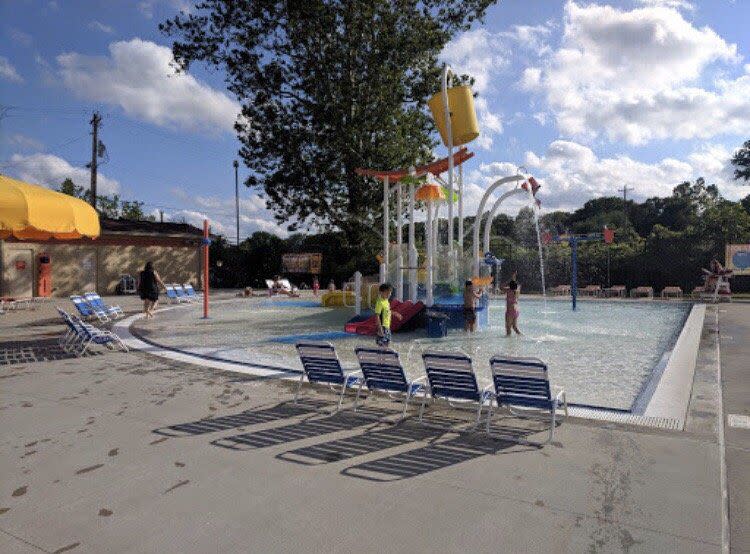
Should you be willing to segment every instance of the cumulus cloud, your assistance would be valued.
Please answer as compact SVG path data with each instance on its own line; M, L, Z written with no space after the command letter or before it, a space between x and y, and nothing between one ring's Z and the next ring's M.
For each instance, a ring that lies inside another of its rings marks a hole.
M239 110L239 105L222 92L214 89L189 74L176 74L172 66L173 56L169 48L136 38L129 41L117 41L109 45L110 56L88 56L76 53L67 53L57 56L57 62L64 85L80 97L92 101L119 105L129 115L160 126L194 131L231 132Z
M23 83L25 81L6 57L0 56L0 78L4 79L11 82L19 83Z
M603 135L612 140L623 140L633 144L642 144L654 139L710 137L722 134L741 134L750 129L750 75L747 71L733 79L711 79L709 73L720 64L735 66L739 60L736 45L728 43L709 27L696 28L669 2L649 2L650 6L627 11L604 5L580 5L570 1L565 8L564 29L561 47L551 54L543 64L526 70L522 83L528 91L540 90L544 95L561 131L571 136L590 139ZM703 82L711 83L704 89Z
M86 168L73 166L62 158L51 154L38 153L29 155L14 154L10 160L9 166L13 174L21 180L55 189L59 187L66 178L70 178L74 183L87 189L90 185L90 171ZM101 173L97 175L97 191L102 194L111 194L118 193L120 189L118 181L107 177Z
M165 212L165 219L173 221L184 221L202 228L203 220L207 218L212 226L212 232L224 235L233 242L236 236L236 224L235 197L228 197L191 195L181 187L173 187L170 192L176 197L184 201L188 201L194 205L196 209L182 209ZM277 223L266 206L265 200L256 193L240 197L240 239L242 240L256 231L265 231L284 237L290 235L285 226Z
M7 33L12 42L18 45L29 47L33 42L33 37L29 34L16 28L11 27L7 29Z
M41 142L35 139L19 133L15 133L7 137L6 141L12 148L24 150L33 150L37 151L41 150L44 146Z
M600 157L589 147L572 141L556 140L549 145L544 153L525 152L525 170L536 177L542 186L538 196L542 202L542 209L548 211L560 209L571 211L576 209L592 198L607 196L618 196L623 185L630 187L629 197L641 201L649 197L670 195L675 185L702 177L709 183L717 184L722 195L730 200L738 200L748 194L748 189L734 181L730 161L734 151L724 145L708 143L702 145L683 159L666 157L653 163L642 162L625 155ZM465 198L467 213L473 215L477 210L480 199L491 183L502 177L515 174L517 169L515 164L507 162L484 163L467 174ZM528 205L528 199L520 196L511 198L502 206L501 211L514 215L522 207ZM493 200L499 196L500 192L492 196Z
M685 0L637 0L637 3L644 6L659 7L665 7L675 9L680 9L689 11L693 11L695 7L692 3Z
M164 4L176 11L182 11L189 12L191 5L187 0L143 0L137 3L138 9L143 16L148 19L152 19L154 16L154 11L158 4Z

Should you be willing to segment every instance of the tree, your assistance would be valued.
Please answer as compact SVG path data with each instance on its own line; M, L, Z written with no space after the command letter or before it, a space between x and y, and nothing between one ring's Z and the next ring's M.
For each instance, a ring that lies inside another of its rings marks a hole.
M156 221L154 216L146 216L143 211L143 202L137 201L121 201L119 195L115 195L110 196L106 195L97 195L97 210L99 214L105 217L114 219L119 218L137 221ZM75 184L70 178L66 178L57 190L62 193L81 199L88 203L90 200L90 190Z
M241 115L234 126L242 145L240 154L251 173L244 184L261 189L277 220L286 223L291 231L306 223L345 231L352 241L371 233L381 210L382 188L354 173L357 167L391 168L420 163L432 158L432 123L424 108L424 101L439 88L438 56L451 37L482 16L493 0L312 0L305 2L205 0L193 9L159 25L162 32L174 38L173 51L178 68L187 71L193 62L203 62L225 71L228 88L241 103Z
M734 177L737 180L743 179L745 181L750 181L750 140L747 140L732 158L731 163L735 166Z

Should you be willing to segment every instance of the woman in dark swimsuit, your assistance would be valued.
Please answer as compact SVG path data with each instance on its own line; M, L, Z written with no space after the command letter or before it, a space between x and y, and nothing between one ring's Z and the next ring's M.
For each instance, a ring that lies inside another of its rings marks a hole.
M139 288L140 297L144 302L144 312L147 318L152 318L158 302L159 294L159 286L165 287L158 273L153 268L153 263L149 261L146 264L144 270L140 273Z

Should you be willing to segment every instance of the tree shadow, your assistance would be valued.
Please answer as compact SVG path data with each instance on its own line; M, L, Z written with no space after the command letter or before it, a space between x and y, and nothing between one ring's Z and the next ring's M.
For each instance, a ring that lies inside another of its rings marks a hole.
M372 417L383 417L391 415L397 412L389 412L369 410L362 410L356 413L345 411L338 412L332 415L316 419L309 419L301 422L279 427L217 439L211 443L216 446L241 451L260 449L332 433L360 428L365 426L378 424Z
M7 365L13 365L46 361L54 361L77 358L74 353L64 351L58 343L56 338L40 339L22 341L9 341L0 343L0 366Z
M208 418L186 423L177 424L152 430L155 434L172 437L179 437L196 436L245 426L265 423L299 416L314 413L330 404L320 400L308 399L310 400L302 400L297 404L290 401L280 403L271 407L244 411L239 413L213 418Z

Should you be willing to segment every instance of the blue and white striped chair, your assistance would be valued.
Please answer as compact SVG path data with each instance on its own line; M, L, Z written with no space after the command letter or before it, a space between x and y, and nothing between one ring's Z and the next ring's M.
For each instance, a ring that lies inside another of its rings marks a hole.
M191 283L186 283L182 285L184 291L187 295L189 298L194 299L198 297L198 295L197 294Z
M173 288L177 296L182 302L191 303L193 298L188 295L183 289L182 285L178 284L172 284Z
M173 285L166 284L165 289L166 295L170 303L181 303L185 301L177 294Z
M492 399L491 384L480 390L472 365L471 359L464 354L456 352L444 352L430 351L422 355L428 382L419 413L419 420L422 421L428 394L433 399L443 399L448 401L451 406L456 406L456 401L477 403L476 425L479 425L484 404Z
M541 411L550 413L551 424L547 443L554 439L556 419L556 412L558 408L563 408L566 418L568 413L565 391L560 389L553 396L548 377L548 370L547 365L537 358L522 358L502 356L495 356L490 359L490 364L495 392L493 396L499 409L504 404L514 415L523 415L513 411L514 407L520 407L529 415L537 414ZM490 411L487 421L487 434L491 433L491 421L493 410L491 403Z
M362 387L365 383L370 392L382 391L389 393L400 393L404 395L404 405L402 418L406 416L409 402L416 394L425 390L425 376L412 380L408 380L398 355L395 351L389 348L373 348L362 347L354 349L364 378L358 389L354 404L354 411L356 411Z
M91 305L79 295L70 296L70 298L82 318L89 319L95 317L101 322L107 322L111 320L105 310Z
M104 311L108 316L116 319L125 316L124 312L120 306L116 305L106 305L98 293L94 292L90 292L83 295L85 301L92 307Z
M338 403L336 411L340 411L346 389L358 385L362 382L362 371L344 372L333 345L328 342L309 341L297 343L296 348L303 366L303 371L298 384L294 399L296 405L305 376L310 383L326 384L330 386L341 386Z

